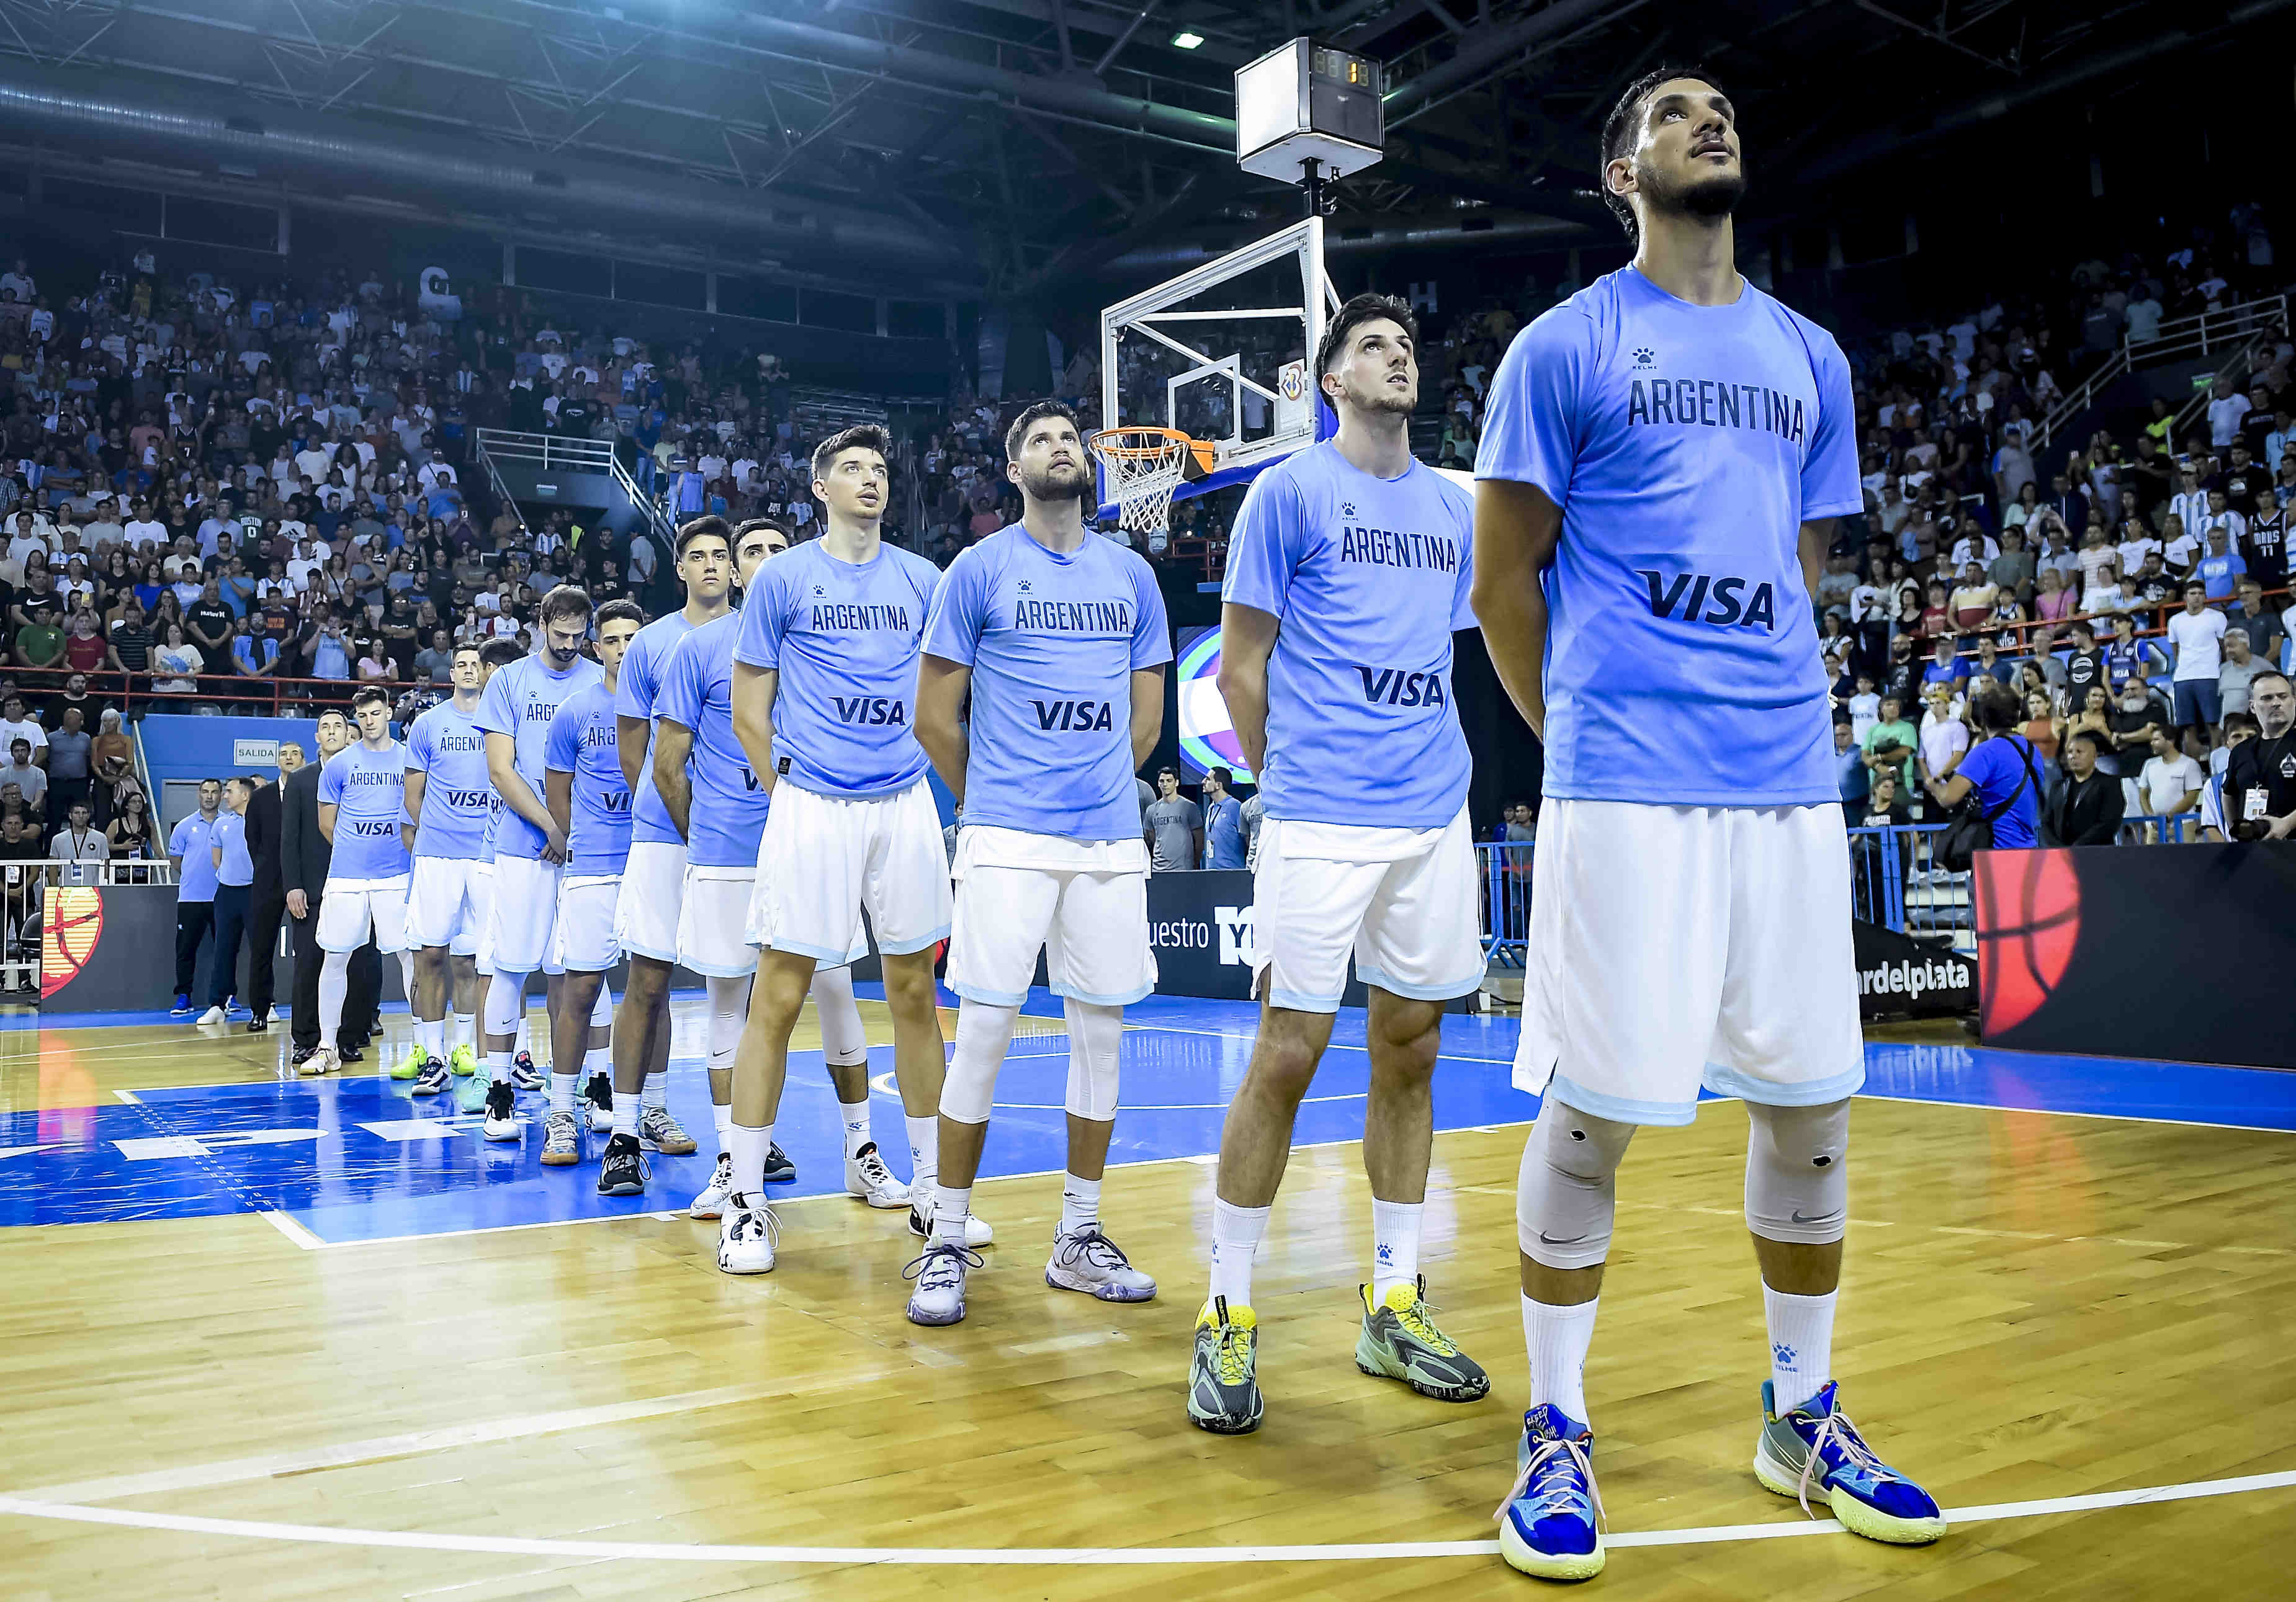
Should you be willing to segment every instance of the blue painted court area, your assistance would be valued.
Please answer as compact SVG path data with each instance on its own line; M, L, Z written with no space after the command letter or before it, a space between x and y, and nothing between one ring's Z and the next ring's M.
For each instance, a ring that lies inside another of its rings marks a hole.
M715 1155L705 1073L699 1058L679 1058L671 1064L670 1108L702 1145L693 1157L652 1157L650 1192L636 1198L602 1198L594 1189L603 1135L586 1135L586 1162L564 1170L540 1165L542 1095L520 1098L530 1124L520 1143L489 1144L448 1096L414 1100L408 1083L373 1075L144 1091L136 1102L12 1115L0 1124L0 1226L264 1214L283 1214L287 1234L329 1246L679 1210L707 1183ZM1993 1108L2296 1131L2296 1075L2171 1063L2047 1057L1953 1046L1869 1044L1867 1095ZM1123 1057L1125 1099L1110 1158L1116 1164L1205 1157L1216 1152L1224 1110L1247 1068L1256 1014L1249 1004L1154 997L1129 1010ZM990 1176L1054 1171L1064 1162L1065 1038L1054 1034L1019 1037L1001 1079L983 1173ZM1517 1026L1512 1018L1446 1016L1436 1096L1438 1129L1527 1123L1538 1104L1509 1083ZM799 1182L775 1189L777 1199L841 1191L841 1146L834 1097L818 1052L794 1052L775 1136L799 1166ZM1295 1130L1300 1145L1359 1139L1368 1070L1363 1013L1341 1012L1330 1053ZM873 1104L878 1134L900 1173L906 1155L889 1046L873 1052ZM1057 1020L1059 1005L1040 994L1027 1010Z

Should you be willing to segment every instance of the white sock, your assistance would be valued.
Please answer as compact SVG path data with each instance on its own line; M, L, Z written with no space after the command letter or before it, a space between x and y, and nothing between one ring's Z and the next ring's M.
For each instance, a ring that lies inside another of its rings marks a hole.
M772 1125L756 1128L734 1124L730 1132L734 1190L756 1204L763 1200L763 1173L772 1142Z
M447 1052L445 1042L446 1021L442 1018L434 1020L426 1019L417 1020L415 1031L418 1043L428 1059L443 1061Z
M849 1160L858 1157L862 1149L871 1140L871 1118L869 1102L865 1099L858 1102L840 1105L844 1133L844 1155Z
M1216 1197L1211 1267L1211 1295L1225 1298L1231 1308L1251 1304L1251 1259L1266 1230L1271 1207L1240 1207Z
M1070 1171L1063 1174L1062 1207L1058 1233L1067 1235L1098 1225L1102 1180L1084 1180Z
M730 1150L730 1132L734 1126L731 1104L718 1105L714 1103L712 1108L713 1124L718 1137L721 1150Z
M1773 1361L1772 1377L1775 1410L1781 1416L1813 1398L1831 1377L1831 1348L1838 1292L1816 1295L1796 1295L1777 1291L1763 1285L1765 1313Z
M938 1115L919 1117L904 1116L913 1166L913 1186L931 1186L938 1173Z
M506 1050L489 1050L486 1055L489 1076L495 1083L509 1083L512 1077L513 1063L513 1053Z
M618 1136L626 1135L634 1138L637 1136L640 1105L635 1099L619 1095L615 1101L613 1116L613 1133Z
M1416 1286L1423 1205L1373 1199L1374 1248L1374 1303L1382 1303L1390 1288L1398 1285Z
M475 1053L480 1050L477 1027L477 1014L456 1012L452 1014L452 1030L447 1041L447 1049L450 1053L455 1047L468 1045Z
M966 1220L969 1216L972 1187L953 1188L936 1184L933 1188L933 1244L964 1245Z
M554 1067L548 1079L548 1094L550 1108L554 1111L572 1111L580 1078L578 1073L558 1073Z
M1524 1294L1520 1300L1530 1372L1530 1400L1533 1407L1550 1402L1578 1423L1589 1423L1583 1385L1583 1371L1596 1319L1599 1298L1569 1306L1542 1304Z
M640 1093L643 1106L649 1108L666 1109L667 1100L667 1069L648 1075Z

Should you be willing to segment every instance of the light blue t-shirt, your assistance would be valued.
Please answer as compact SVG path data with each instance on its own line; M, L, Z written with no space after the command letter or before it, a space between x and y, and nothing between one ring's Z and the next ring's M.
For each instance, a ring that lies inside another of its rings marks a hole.
M414 720L405 744L406 771L424 773L425 781L414 856L488 861L487 837L499 803L492 788L484 748L484 734L473 717L460 712L450 699L430 708Z
M913 732L919 646L939 570L921 556L886 544L868 563L850 564L831 556L817 539L766 562L744 601L734 659L779 674L773 714L776 775L817 794L866 799L898 793L922 779L928 762Z
M1276 616L1280 624L1269 662L1265 766L1258 776L1266 817L1358 826L1425 829L1448 825L1464 803L1472 764L1453 700L1453 632L1475 625L1469 606L1473 504L1464 488L1417 461L1396 479L1382 479L1355 468L1329 440L1300 451L1260 475L1245 495L1232 536L1222 600Z
M1733 306L1702 308L1671 297L1631 267L1611 273L1539 318L1514 339L1494 376L1475 475L1535 485L1562 511L1560 543L1544 583L1550 615L1545 666L1546 795L1558 797L1711 807L1836 803L1827 683L1798 554L1801 524L1858 512L1862 503L1849 367L1833 337L1749 283Z
M567 871L570 875L619 875L626 865L632 836L632 797L619 764L614 694L601 677L562 702L549 726L545 743L545 771L571 774Z
M1242 823L1242 805L1232 794L1217 800L1209 800L1203 805L1206 868L1210 870L1242 869L1246 865L1246 846Z
M410 872L410 862L399 830L403 815L406 757L403 745L394 740L376 751L357 740L326 762L321 775L318 803L337 806L329 879L354 880L394 879Z
M576 692L603 679L603 667L593 659L582 656L563 674L551 672L539 651L497 669L487 685L476 722L482 732L511 734L515 741L514 767L538 799L544 798L545 748L549 725L559 707ZM547 841L541 830L505 805L496 821L493 854L496 859L539 860Z
M178 883L178 903L212 903L217 880L211 853L217 820L211 820L195 813L179 821L171 834L168 848L168 855L181 858Z
M2234 551L2219 555L2213 554L2203 557L2197 566L2195 574L2203 583L2206 597L2210 601L2228 601L2235 592L2237 579L2246 574L2248 569L2244 559Z
M1056 554L1013 524L960 553L939 582L925 628L924 652L972 669L964 821L1086 841L1131 839L1141 836L1130 732L1130 674L1173 659L1161 593L1147 561L1127 547L1089 533L1075 553Z
M750 766L734 729L731 710L732 661L742 623L737 612L692 629L669 655L655 699L656 716L687 728L694 738L686 769L691 789L687 862L701 867L743 867L756 863L770 797Z
M217 814L212 833L211 846L222 851L222 862L216 872L218 887L242 887L251 885L253 867L245 838L244 815L226 811Z
M651 724L656 715L660 682L673 650L693 628L681 609L644 625L629 643L620 665L614 704L615 715L643 719L650 724L647 751L632 809L632 838L636 842L676 844L680 839L653 781Z

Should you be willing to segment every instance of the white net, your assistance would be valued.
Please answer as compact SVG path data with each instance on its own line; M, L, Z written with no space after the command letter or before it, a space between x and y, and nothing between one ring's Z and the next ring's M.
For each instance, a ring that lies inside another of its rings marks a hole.
M1095 434L1089 446L1106 470L1106 494L1119 506L1120 527L1128 533L1146 534L1168 529L1171 496L1184 478L1191 445L1188 436L1173 430L1152 428L1119 428Z

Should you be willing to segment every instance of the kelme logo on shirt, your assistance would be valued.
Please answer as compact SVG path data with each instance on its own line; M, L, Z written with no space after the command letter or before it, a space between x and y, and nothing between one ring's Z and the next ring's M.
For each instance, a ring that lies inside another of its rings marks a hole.
M1685 571L1670 577L1656 569L1636 569L1648 584L1650 610L1657 618L1724 626L1754 626L1771 633L1775 627L1774 586L1765 581L1747 593L1749 580L1734 576L1718 576Z
M1361 677L1365 701L1376 705L1431 707L1445 705L1447 699L1440 674L1356 665L1355 669Z
M1041 731L1088 732L1111 731L1113 727L1111 702L1086 700L1031 700Z
M898 699L884 697L832 697L840 719L847 723L876 726L906 725L905 706Z

